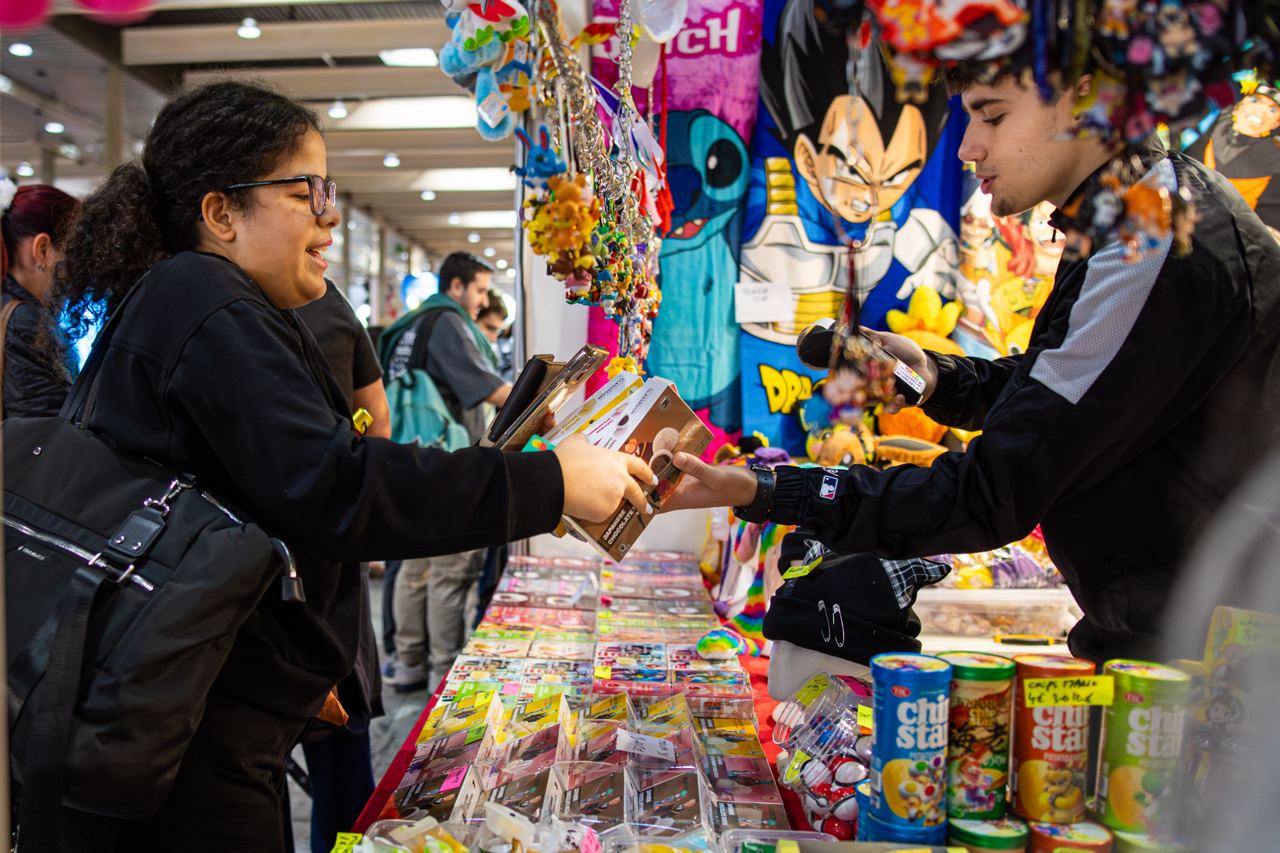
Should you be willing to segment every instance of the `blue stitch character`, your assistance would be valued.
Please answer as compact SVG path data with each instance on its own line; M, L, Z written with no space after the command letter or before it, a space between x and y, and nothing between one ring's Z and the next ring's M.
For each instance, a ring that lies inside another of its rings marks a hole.
M691 111L673 111L668 118L667 176L674 202L672 229L663 242L659 263L664 306L654 324L654 336L647 360L651 373L674 381L680 393L693 409L709 408L711 421L730 433L741 423L740 398L736 382L738 374L738 327L734 319L733 296L737 276L743 207L749 182L748 154L745 144L732 127L708 111L699 109Z

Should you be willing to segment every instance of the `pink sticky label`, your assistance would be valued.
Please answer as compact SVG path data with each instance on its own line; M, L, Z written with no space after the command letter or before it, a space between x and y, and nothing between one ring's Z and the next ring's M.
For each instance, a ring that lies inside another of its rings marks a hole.
M580 853L601 853L602 847L599 837L595 830L588 827L585 831L580 846Z
M451 771L445 779L441 786L440 791L442 793L450 791L460 787L465 778L469 765L464 764Z
M518 682L508 682L502 685L502 695L513 695L518 694L521 688L521 684Z

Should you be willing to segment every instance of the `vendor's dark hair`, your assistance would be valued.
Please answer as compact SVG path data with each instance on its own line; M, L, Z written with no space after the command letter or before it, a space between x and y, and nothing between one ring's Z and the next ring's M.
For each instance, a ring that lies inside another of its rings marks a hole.
M960 95L975 85L996 85L1008 78L1012 78L1022 86L1034 85L1026 71L1022 70L1028 66L1011 63L1000 66L993 75L991 62L961 62L943 66L941 78L948 95ZM1050 98L1043 103L1047 105L1055 105L1065 92L1057 84L1058 76L1051 77Z
M469 252L460 251L452 253L446 257L441 266L438 277L440 293L446 293L455 278L460 280L464 286L468 285L482 272L493 272L492 266Z
M162 108L146 138L141 160L118 167L84 203L65 241L65 258L55 275L54 298L66 301L72 338L81 337L93 321L109 314L133 285L157 260L195 247L201 202L205 194L235 183L257 180L270 173L282 159L298 150L307 132L321 130L315 113L268 88L237 82L215 82L177 95ZM227 193L235 204L243 206L253 201L248 190Z
M829 107L836 97L849 94L847 29L860 19L860 4L855 4L854 13L828 0L789 0L778 21L774 42L763 45L761 68L761 98L776 126L775 136L792 155L798 138L805 134L817 148L820 130ZM901 117L904 104L899 103L884 57L874 45L864 52L856 72L860 93L872 111L884 141L891 139ZM927 102L917 105L923 114L927 136L927 150L931 153L946 122L948 113L946 93L931 90Z

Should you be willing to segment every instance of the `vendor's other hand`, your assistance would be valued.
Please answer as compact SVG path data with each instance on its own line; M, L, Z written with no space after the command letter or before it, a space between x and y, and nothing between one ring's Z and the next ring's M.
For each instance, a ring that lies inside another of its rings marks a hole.
M653 512L640 483L656 485L656 477L646 463L635 456L590 445L581 435L575 434L557 445L554 451L561 465L564 484L564 514L576 519L589 522L603 521L613 514L624 498L644 514Z
M921 402L927 401L936 387L937 379L935 363L920 346L908 337L892 333L873 330L863 327L860 331L916 372L927 382ZM823 385L824 398L833 406L847 405L861 408L866 404L865 385L863 378L852 370L836 369ZM895 413L907 407L906 399L898 394L895 399L884 404L884 410L889 413Z
M672 463L685 474L675 491L663 501L662 511L748 505L756 498L757 478L754 472L742 467L709 465L690 454L681 452L675 455Z

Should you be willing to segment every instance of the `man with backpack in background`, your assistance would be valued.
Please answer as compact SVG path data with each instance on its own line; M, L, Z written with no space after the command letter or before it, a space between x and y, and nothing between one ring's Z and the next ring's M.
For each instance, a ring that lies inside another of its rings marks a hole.
M469 253L455 252L446 258L439 271L440 291L386 329L379 343L379 355L386 371L394 440L453 450L473 444L482 436L495 408L504 404L512 386L498 375L496 354L474 321L488 304L492 267ZM394 602L396 659L385 680L400 693L418 689L443 678L465 642L467 603L481 572L483 550L445 556L403 561L395 579ZM433 679L427 676L428 657Z

